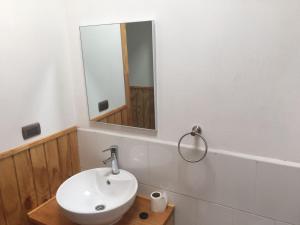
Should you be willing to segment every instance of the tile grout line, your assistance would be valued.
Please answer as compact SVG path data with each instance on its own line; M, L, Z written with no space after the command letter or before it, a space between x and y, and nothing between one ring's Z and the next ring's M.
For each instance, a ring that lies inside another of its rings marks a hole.
M297 224L292 224L287 222L278 220L274 218L266 216L260 214L256 214L253 212L248 211L231 207L231 206L221 204L223 203L215 202L199 198L182 193L176 192L177 191L173 191L166 189L164 189L160 187L153 185L151 185L139 182L142 185L163 190L165 190L174 194L180 195L185 197L193 199L197 201L198 200L211 204L219 206L230 209L232 210L241 212L249 214L253 216L262 217L266 219L272 220L274 223L277 222L287 223L289 225L295 225Z

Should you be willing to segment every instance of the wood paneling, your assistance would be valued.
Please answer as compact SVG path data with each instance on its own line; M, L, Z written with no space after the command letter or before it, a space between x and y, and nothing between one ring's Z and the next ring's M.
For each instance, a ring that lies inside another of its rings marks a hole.
M132 86L131 89L131 101L132 125L136 127L138 127L150 129L155 129L155 119L154 98L154 88L152 87L140 87Z
M70 176L80 171L80 166L79 162L77 138L77 129L73 127L34 142L20 146L0 154L0 225L24 225L28 224L26 213L41 204L50 199L51 195L54 196L57 189L62 182Z
M99 122L103 122L113 124L123 125L143 128L150 129L155 129L155 120L154 97L154 87L143 87L131 86L130 89L131 99L130 101L131 105L130 110L127 108L120 111L114 112L113 114L109 114L106 118L102 118Z
M130 112L132 116L132 126L137 127L138 125L137 112L136 107L137 109L137 95L138 93L136 88L131 88L131 112Z
M1 194L2 195L0 190L0 224L2 225L6 225L6 221L4 211L2 200Z
M0 182L1 196L2 198L5 217L6 217L7 225L21 225L26 222L26 218L21 204L18 185L15 168L14 164L13 157L8 157L10 158L5 158L0 161L0 172L1 170Z
M137 97L136 103L136 107L137 121L137 127L144 127L144 121L145 123L144 116L144 89L140 88L136 88L137 92L136 99ZM134 110L133 108L132 110Z
M62 180L65 180L71 176L72 176L73 172L72 171L72 166L70 158L71 158L71 152L68 137L68 135L66 135L59 138L58 139L58 148L60 163L61 172L61 176Z
M32 165L29 151L24 151L14 156L15 165L16 169L16 173L18 182L21 201L23 208L26 212L30 211L37 206L37 198L35 189L34 185L33 174Z
M33 171L33 178L35 182L35 184L37 199L38 204L41 204L46 201L50 198L50 193L49 182L48 173L45 155L44 148L43 144L30 149Z
M80 172L80 162L79 158L78 143L77 132L73 132L68 134L70 147L71 151L71 158L73 174Z
M123 110L121 113L122 125L129 125L128 120L128 110Z
M115 124L117 124L121 125L122 123L122 114L123 113L119 112L115 114Z
M51 196L55 196L57 190L62 181L61 172L59 162L59 158L57 144L57 140L53 140L46 143L45 144L45 152L47 165L48 171L49 182L50 186L50 190Z
M6 221L4 211L2 200L1 195L1 189L0 192L0 224L2 225L6 225Z

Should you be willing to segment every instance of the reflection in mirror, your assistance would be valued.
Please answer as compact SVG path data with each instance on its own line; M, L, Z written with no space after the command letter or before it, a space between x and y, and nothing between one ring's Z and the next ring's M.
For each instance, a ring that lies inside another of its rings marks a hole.
M155 103L154 70L153 33L153 21L146 21L144 22L138 22L118 24L98 25L84 26L80 27L83 61L85 73L86 88L90 121L100 122L151 129L155 129Z

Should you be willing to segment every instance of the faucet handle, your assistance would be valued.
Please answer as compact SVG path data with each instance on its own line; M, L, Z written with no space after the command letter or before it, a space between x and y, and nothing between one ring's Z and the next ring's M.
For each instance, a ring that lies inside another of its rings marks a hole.
M118 146L117 145L113 145L111 146L107 149L101 151L104 152L111 151L111 153L117 153L118 149Z
M111 151L111 148L109 148L107 149L101 151L103 152Z

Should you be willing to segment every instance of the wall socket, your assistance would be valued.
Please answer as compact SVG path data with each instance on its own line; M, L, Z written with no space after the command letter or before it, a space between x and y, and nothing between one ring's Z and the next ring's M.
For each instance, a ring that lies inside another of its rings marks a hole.
M27 125L23 127L22 128L22 135L24 139L25 140L30 138L41 134L41 128L39 123L34 123L32 124Z

